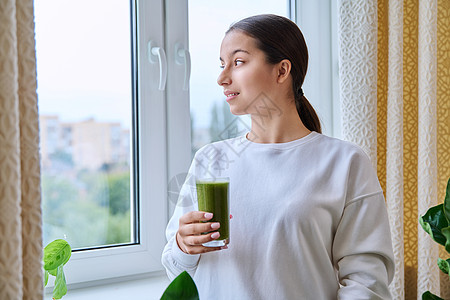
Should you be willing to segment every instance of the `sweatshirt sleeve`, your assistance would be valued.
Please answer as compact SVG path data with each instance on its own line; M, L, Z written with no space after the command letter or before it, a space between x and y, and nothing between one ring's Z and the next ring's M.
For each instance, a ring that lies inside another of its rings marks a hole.
M338 277L341 287L338 292L338 299L342 300L353 299L392 299L388 287L393 278L395 267L388 216L383 194L375 171L367 155L360 149L352 156L347 178L347 193L346 202L340 220L336 229L333 245L333 262L338 272Z
M395 267L387 212L382 191L374 194L363 196L347 203L340 223L336 233L333 248L333 261L338 271L339 280L341 287L338 293L338 299L392 299L387 285L392 281Z
M195 159L186 178L186 180L181 189L177 204L175 208L174 213L170 220L166 229L166 235L167 243L162 254L162 263L166 270L169 279L172 280L177 276L184 271L186 271L193 277L199 261L200 255L192 255L184 253L179 247L176 241L176 235L179 225L179 218L186 213L190 211L198 210L195 185L195 177L193 173L195 166Z

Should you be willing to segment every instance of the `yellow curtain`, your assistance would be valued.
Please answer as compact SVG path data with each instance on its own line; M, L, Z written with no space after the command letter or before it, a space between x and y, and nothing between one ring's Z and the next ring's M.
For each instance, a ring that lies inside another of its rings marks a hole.
M340 0L339 5L339 66L343 129L344 138L359 144L365 149L377 169L378 176L386 196L396 260L396 275L390 288L394 299L421 299L421 294L426 290L430 290L445 299L450 299L450 281L448 275L440 272L436 264L437 257L447 258L445 251L437 246L418 225L418 216L424 214L427 208L444 200L446 184L450 173L450 0L420 0L416 1L396 0Z
M43 299L42 242L40 179L38 122L36 87L36 73L33 4L33 0L0 0L0 162L0 299Z

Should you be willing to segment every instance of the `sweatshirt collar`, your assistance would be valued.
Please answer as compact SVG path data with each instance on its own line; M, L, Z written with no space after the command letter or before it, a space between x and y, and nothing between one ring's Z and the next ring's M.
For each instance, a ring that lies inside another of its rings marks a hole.
M320 134L312 130L309 134L299 139L298 139L292 141L281 143L259 143L253 142L247 139L247 133L244 135L240 137L241 143L246 145L247 146L251 146L252 148L269 149L288 149L302 145L320 136Z

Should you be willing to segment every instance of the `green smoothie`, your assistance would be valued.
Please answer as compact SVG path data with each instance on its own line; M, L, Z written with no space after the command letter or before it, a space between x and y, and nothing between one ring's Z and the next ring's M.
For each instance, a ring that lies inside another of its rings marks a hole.
M220 227L219 229L220 237L216 240L206 244L212 243L209 245L204 244L204 246L220 246L221 244L226 245L229 241L229 210L228 212L229 183L229 179L206 179L204 180L197 180L196 182L198 202L198 207L200 211L210 212L213 213L213 218L209 222L220 222Z

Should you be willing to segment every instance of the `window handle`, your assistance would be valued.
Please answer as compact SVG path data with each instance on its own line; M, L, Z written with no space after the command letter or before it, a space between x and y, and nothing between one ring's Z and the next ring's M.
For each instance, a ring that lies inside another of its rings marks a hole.
M182 46L182 44L178 43L175 46L175 60L177 64L182 65L184 64L185 68L184 77L183 90L186 91L188 90L190 78L191 70L191 60L189 51Z
M167 62L165 53L163 48L162 47L158 47L154 41L150 41L148 44L148 58L151 63L154 63L159 62L160 69L159 84L159 90L163 91L165 88L166 81L167 77Z

